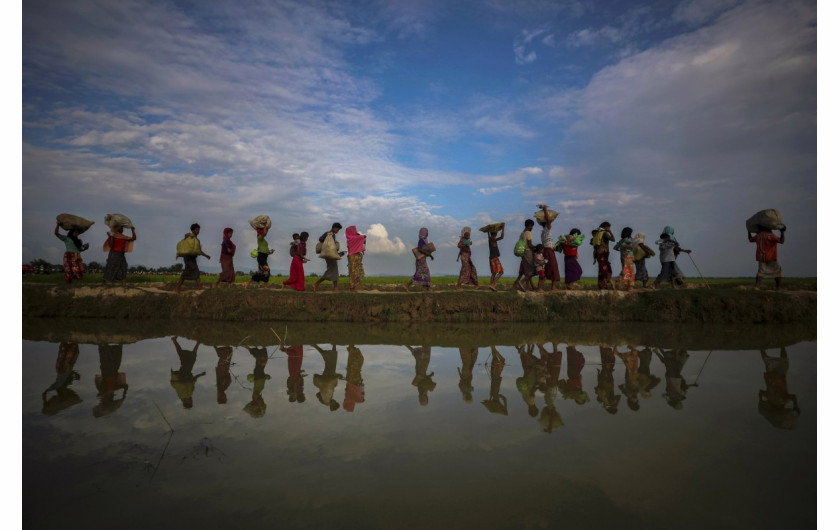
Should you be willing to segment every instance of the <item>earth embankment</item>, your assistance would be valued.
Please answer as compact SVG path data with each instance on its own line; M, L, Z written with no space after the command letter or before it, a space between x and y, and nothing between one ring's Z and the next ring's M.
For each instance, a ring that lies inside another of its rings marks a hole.
M362 322L511 323L516 322L615 323L619 322L717 324L777 324L802 323L816 328L817 312L817 295L815 291L797 291L783 292L731 289L697 289L625 292L619 291L564 291L553 293L535 293L474 291L404 292L370 290L361 292L300 292L275 290L211 289L175 293L163 286L146 285L129 287L57 286L37 284L23 284L22 313L24 317L51 318L79 318L133 320L188 319L225 322Z

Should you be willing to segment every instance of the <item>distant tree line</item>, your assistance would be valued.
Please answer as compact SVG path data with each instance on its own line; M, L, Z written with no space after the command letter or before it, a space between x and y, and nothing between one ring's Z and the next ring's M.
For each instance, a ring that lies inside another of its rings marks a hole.
M29 262L23 266L24 273L46 274L49 273L63 273L63 264L57 264L51 263L43 259L39 258ZM180 274L185 266L181 263L176 263L172 265L155 268L151 268L141 265L133 265L128 268L129 274ZM104 264L96 261L91 261L85 264L86 272L91 273L98 273L102 272L104 268Z

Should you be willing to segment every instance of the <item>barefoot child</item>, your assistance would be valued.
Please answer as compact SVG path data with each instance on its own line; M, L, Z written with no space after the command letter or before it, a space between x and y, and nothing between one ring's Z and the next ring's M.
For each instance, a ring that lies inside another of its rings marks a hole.
M537 290L541 290L546 277L546 265L548 261L545 257L544 251L545 247L541 244L539 244L535 247L534 262L538 279Z
M497 236L497 232L488 232L489 262L491 274L489 287L491 291L496 291L496 284L499 278L503 275L504 271L500 258L500 252L498 246L498 242L504 238L505 223L501 223L501 235Z

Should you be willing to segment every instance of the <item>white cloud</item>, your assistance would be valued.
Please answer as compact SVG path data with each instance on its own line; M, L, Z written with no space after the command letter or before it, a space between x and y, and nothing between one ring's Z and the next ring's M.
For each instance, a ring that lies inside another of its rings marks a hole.
M398 236L390 240L388 231L384 225L380 223L375 223L368 228L365 234L367 236L366 243L366 250L371 254L387 254L398 255L405 254L406 246Z

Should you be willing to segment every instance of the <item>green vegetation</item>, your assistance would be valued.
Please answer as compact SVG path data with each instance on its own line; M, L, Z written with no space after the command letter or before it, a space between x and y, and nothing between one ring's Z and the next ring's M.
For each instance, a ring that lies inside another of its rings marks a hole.
M744 278L708 278L704 280L697 278L690 278L685 281L689 286L698 287L708 284L711 288L720 289L752 288L755 281L754 276ZM158 283L176 284L180 276L176 274L159 274L155 273L137 274L128 273L127 280L128 284ZM407 283L410 277L366 277L359 289L373 286L398 287ZM800 290L817 291L817 278L784 278L782 284L783 290ZM52 284L64 284L63 273L49 273L47 274L28 274L23 276L23 281L27 283ZM432 284L437 287L454 288L457 283L457 276L433 277ZM102 283L102 274L87 273L82 281L82 285L97 285ZM577 284L579 288L590 290L596 289L597 282L596 278L583 278ZM201 281L203 285L212 284L217 278L217 274L202 274ZM514 277L500 279L498 283L502 289L511 289ZM269 286L276 287L289 276L275 276L270 279ZM249 280L250 275L241 274L236 277L236 284L242 284ZM306 276L306 284L311 286L317 279L317 275ZM489 278L479 278L481 288L489 285ZM343 276L339 282L339 288L346 287L348 280ZM772 289L772 282L768 280L764 282L764 288ZM331 284L323 284L321 289L329 289ZM193 282L189 281L185 283L185 288L189 288ZM420 287L413 288L419 291Z

